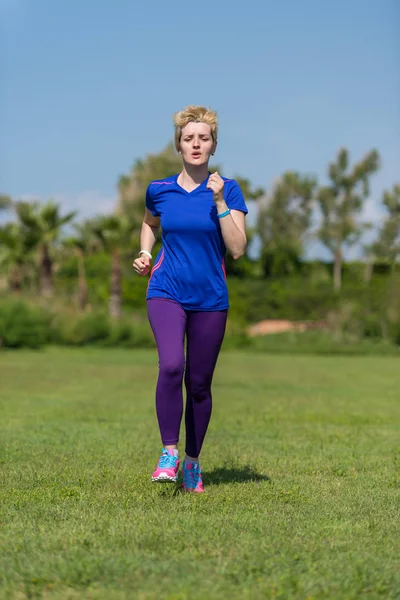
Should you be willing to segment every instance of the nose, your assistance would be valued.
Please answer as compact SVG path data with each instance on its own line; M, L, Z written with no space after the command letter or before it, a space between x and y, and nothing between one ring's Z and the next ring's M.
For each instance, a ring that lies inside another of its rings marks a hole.
M200 146L200 142L199 138L195 137L193 139L193 148L199 148Z

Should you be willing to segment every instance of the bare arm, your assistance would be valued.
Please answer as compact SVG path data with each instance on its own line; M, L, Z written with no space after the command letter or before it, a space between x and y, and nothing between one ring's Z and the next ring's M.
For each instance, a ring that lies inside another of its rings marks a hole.
M220 219L221 232L223 237L226 248L235 260L244 255L246 249L247 241L245 226L245 216L243 212L236 210L231 210L230 214ZM217 204L217 209L219 215L229 209L224 200L223 202Z
M160 224L160 218L153 216L151 212L145 207L145 213L142 225L140 237L140 249L151 253L157 238L157 235Z
M245 252L247 242L245 226L245 215L242 211L236 210L231 210L229 214L220 218L220 223L221 231L226 248L235 260L241 257ZM207 184L207 188L212 190L215 204L219 216L229 210L224 197L224 181L217 172L210 175Z
M157 235L160 224L160 218L153 216L151 212L145 207L145 213L142 225L140 237L140 250L143 250L151 254L153 248L157 238ZM139 275L143 275L147 274L150 268L150 257L146 254L142 254L137 258L136 258L133 264L134 269Z

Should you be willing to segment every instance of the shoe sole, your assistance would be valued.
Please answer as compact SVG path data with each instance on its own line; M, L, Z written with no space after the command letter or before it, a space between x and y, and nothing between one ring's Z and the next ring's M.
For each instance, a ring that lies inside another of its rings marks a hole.
M176 483L178 476L176 475L175 477L171 477L165 474L161 473L160 475L156 477L152 477L152 482L172 482Z

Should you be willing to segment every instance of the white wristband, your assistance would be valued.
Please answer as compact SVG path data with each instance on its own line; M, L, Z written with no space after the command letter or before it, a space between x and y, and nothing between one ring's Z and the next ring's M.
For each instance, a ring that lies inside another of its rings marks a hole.
M151 253L145 250L141 250L139 253L139 257L142 254L144 254L150 258L151 261L152 257Z

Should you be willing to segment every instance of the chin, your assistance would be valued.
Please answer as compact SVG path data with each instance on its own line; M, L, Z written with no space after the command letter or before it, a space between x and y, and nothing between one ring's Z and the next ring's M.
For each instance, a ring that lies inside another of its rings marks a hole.
M186 162L192 166L203 166L208 164L208 160L210 159L193 160L191 157L190 159L186 161Z

